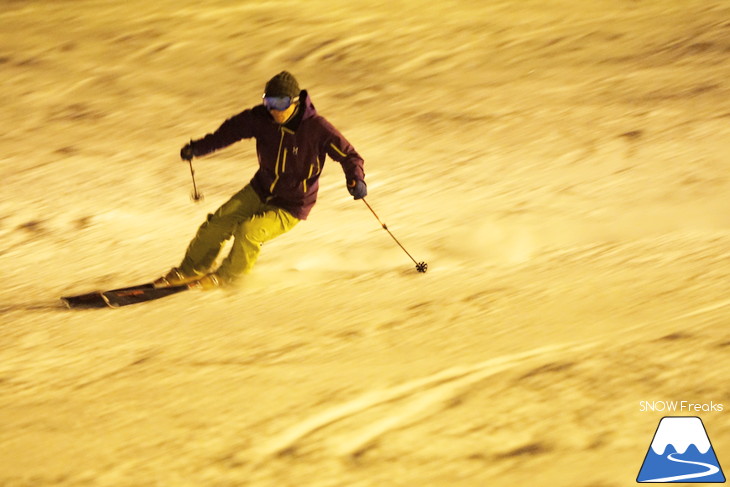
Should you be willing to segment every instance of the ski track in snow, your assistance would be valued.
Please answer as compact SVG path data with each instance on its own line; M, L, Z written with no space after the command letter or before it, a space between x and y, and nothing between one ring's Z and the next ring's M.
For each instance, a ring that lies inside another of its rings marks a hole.
M272 457L283 456L296 450L313 434L337 423L356 416L381 405L388 404L390 409L377 421L349 431L345 434L326 435L322 445L329 453L342 457L354 457L362 453L380 438L390 432L416 423L440 411L448 402L479 382L492 376L522 366L537 365L557 356L563 358L567 354L590 350L612 342L610 336L604 340L568 343L537 348L529 351L502 356L471 365L451 368L386 389L370 391L352 400L320 412L292 425L256 448L260 463ZM725 300L675 316L672 321L677 321L721 309L730 305L730 300ZM646 327L651 323L641 323L625 331L636 331Z
M380 437L391 431L417 421L439 410L439 406L447 402L464 390L489 377L516 367L544 360L554 355L581 351L595 346L595 343L569 344L543 347L527 352L508 355L488 360L474 365L451 368L423 378L418 379L386 389L371 391L357 398L319 413L293 425L264 443L257 451L262 461L271 456L277 456L293 450L310 435L330 425L362 413L382 404L392 403L391 411L378 421L339 437L328 439L326 448L332 453L341 456L357 455Z

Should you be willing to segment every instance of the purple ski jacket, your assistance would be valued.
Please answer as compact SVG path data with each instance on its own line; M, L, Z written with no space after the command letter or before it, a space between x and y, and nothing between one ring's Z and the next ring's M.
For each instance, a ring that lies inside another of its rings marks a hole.
M341 164L347 181L364 180L363 159L341 133L323 117L318 115L306 90L300 92L299 108L285 125L277 124L262 104L244 111L228 119L214 132L192 142L194 156L202 156L228 146L242 139L255 138L259 167L250 183L262 201L286 210L299 219L304 220L316 202L320 176L327 155Z

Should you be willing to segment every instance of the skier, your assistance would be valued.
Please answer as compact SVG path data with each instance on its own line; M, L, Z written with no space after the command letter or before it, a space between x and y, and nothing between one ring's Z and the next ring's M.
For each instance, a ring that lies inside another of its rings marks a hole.
M246 110L228 119L215 131L198 140L192 140L181 149L181 159L188 161L228 146L242 139L255 138L259 167L250 182L206 219L189 245L180 265L155 281L155 288L182 285L205 290L232 285L244 274L251 270L259 254L262 244L289 231L306 218L316 202L319 178L327 156L340 163L345 174L348 192L357 200L366 197L367 191L362 158L340 132L316 111L307 91L301 90L295 77L286 70L269 79L265 86L262 104ZM216 270L211 269L224 244L231 236L233 240L231 251Z

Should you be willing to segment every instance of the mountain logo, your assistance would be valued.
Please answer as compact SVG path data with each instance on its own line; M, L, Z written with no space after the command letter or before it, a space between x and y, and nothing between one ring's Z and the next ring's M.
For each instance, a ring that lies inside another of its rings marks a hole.
M661 419L645 458L637 478L637 483L671 483L675 482L696 483L724 483L726 480L708 436L703 423L699 417L674 417L668 416Z

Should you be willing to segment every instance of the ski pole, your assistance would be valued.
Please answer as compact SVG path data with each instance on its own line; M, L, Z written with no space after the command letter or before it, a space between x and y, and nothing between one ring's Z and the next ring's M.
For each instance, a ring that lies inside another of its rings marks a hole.
M417 262L405 248L398 240L388 228L386 224L382 222L376 213L366 200L363 197L362 200L368 208L373 214L377 220L393 239L408 256L416 265L416 270L421 273L425 273L427 271L428 265L426 262Z
M187 160L189 163L194 190L191 196L195 202L200 202L203 198L203 197L202 193L199 193L197 189L195 178L195 175L194 177L195 172L192 165L192 159Z

